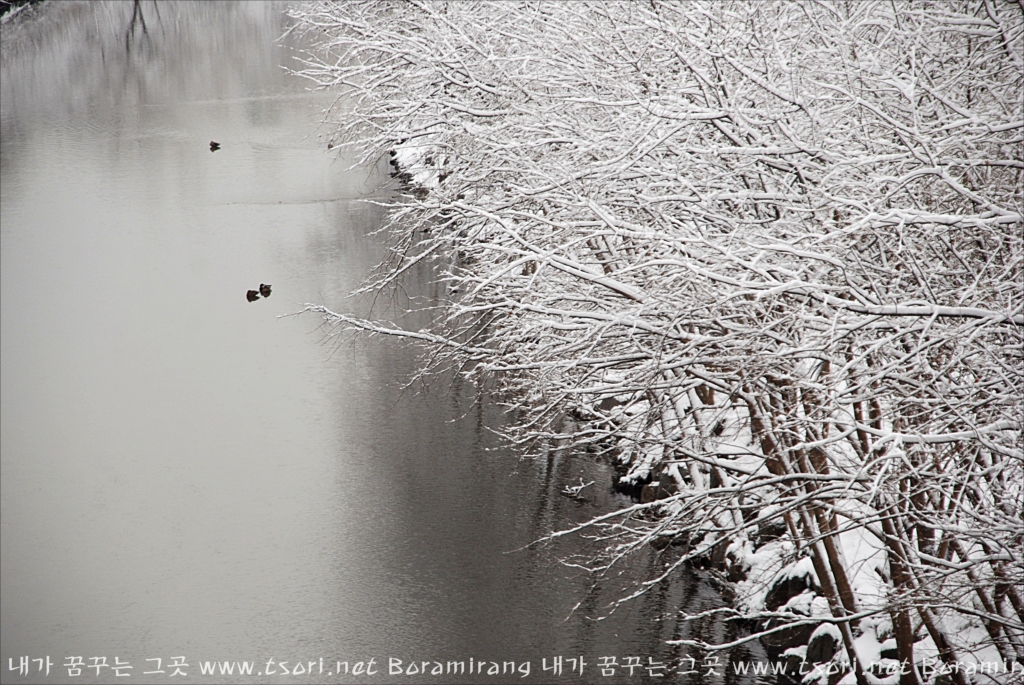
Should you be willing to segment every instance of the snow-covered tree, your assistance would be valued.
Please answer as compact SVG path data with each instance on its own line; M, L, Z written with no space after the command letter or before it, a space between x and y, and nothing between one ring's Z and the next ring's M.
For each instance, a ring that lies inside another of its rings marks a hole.
M534 453L556 445L613 457L642 499L581 528L603 542L602 552L581 562L605 574L646 544L682 550L640 593L689 562L706 557L740 581L741 597L727 615L758 620L764 634L822 622L836 625L853 678L867 684L871 658L854 645L867 630L894 639L899 660L912 667L931 649L961 685L969 681L957 664L995 649L1003 663L1024 663L1024 437L1024 335L1022 185L1024 10L1017 4L980 0L938 2L664 3L313 3L295 12L322 47L302 73L340 94L335 135L366 164L392 160L410 189L391 213L391 255L366 290L386 291L418 264L433 263L453 294L431 330L407 331L387 322L358 320L314 305L334 325L421 339L431 350L426 369L449 365L494 384L518 420L509 440ZM807 605L765 606L765 589L808 558L822 598ZM760 531L785 524L769 565ZM918 684L930 674L908 666L899 681Z

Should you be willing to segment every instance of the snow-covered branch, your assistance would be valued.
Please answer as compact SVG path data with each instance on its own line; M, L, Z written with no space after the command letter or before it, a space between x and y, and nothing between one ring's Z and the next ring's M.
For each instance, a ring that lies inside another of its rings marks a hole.
M429 263L452 295L435 330L411 332L314 308L334 324L419 340L433 351L430 361L489 378L521 420L507 437L523 450L576 449L616 460L621 485L643 501L568 532L593 534L602 552L566 562L606 574L650 546L672 561L634 592L644 592L683 564L703 560L731 575L738 589L737 612L759 622L767 643L807 623L829 623L857 682L870 678L854 644L868 631L894 642L900 659L914 665L927 652L949 665L993 649L1003 661L1022 660L1024 500L1024 224L1021 95L1024 79L1024 14L1017 5L986 0L945 0L933 3L511 3L312 3L294 12L322 47L302 72L321 86L342 89L345 112L328 112L340 140L368 164L390 159L406 189L390 216L391 255L367 290L398 286L404 273ZM780 592L806 577L816 599ZM900 684L921 683L926 674L911 667Z

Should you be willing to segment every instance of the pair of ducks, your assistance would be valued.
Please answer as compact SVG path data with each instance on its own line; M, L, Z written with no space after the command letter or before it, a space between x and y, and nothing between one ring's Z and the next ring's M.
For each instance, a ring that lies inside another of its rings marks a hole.
M269 298L271 294L271 285L267 284L261 284L258 290L247 290L247 300L250 302L256 301L261 296L265 298Z

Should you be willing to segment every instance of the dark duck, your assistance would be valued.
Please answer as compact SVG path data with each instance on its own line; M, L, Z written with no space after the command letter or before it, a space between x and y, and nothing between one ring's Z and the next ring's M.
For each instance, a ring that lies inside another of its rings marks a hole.
M248 301L251 302L258 300L260 297L260 293L255 290L248 290L246 296Z
M271 285L267 284L261 284L259 287L259 294L265 298L269 298L271 294Z

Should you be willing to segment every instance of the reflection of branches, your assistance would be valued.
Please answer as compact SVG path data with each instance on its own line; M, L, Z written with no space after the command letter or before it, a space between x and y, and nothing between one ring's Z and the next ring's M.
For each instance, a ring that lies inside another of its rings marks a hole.
M875 2L840 6L748 3L515 5L427 3L315 6L299 16L324 39L324 53L307 61L306 74L325 87L344 87L355 105L338 125L348 145L369 163L395 152L412 180L429 190L394 209L392 255L368 290L392 287L406 269L430 260L457 293L438 329L414 334L433 345L433 360L496 379L521 421L509 438L524 449L576 448L614 457L646 501L570 531L590 535L603 552L570 561L597 574L611 573L647 545L681 552L636 592L699 560L756 574L752 552L774 525L788 544L779 564L809 560L824 605L813 619L836 624L858 682L868 679L853 643L867 621L882 622L909 664L922 631L948 667L975 648L970 625L1006 660L1024 658L1022 522L1024 323L1019 94L1024 17L1010 6L964 0L922 9ZM786 615L750 599L742 613L772 631ZM329 317L377 333L406 333Z
M141 28L143 35L148 34L141 3L141 0L134 0L132 16L126 34L126 52L131 52L131 43L135 36L137 23Z

